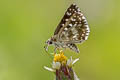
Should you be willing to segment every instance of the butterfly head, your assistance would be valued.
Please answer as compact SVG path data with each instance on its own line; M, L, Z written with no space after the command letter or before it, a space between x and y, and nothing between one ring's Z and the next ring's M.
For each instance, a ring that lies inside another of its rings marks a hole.
M53 44L53 40L52 42L51 38L47 40L46 43L48 45L52 45Z
M48 46L52 45L53 43L52 39L51 38L49 39L45 42L46 44L44 47L47 52L48 50Z

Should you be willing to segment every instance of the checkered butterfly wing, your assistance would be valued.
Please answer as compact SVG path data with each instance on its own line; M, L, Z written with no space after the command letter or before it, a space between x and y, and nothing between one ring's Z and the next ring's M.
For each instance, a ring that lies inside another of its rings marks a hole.
M67 10L65 13L65 14L61 21L57 27L54 33L54 35L57 35L60 41L62 41L70 43L80 43L86 40L87 40L87 39L89 35L89 31L90 33L89 28L89 27L86 19L82 13L81 12L79 8L74 4L72 4Z

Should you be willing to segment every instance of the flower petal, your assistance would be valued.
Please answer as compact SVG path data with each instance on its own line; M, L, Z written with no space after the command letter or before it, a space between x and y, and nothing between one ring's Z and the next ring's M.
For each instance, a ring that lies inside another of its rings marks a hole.
M67 64L68 66L72 67L72 61L73 63L72 57L72 55L70 59L68 59Z
M52 65L53 69L59 69L61 65L60 62L54 62L54 60Z
M76 74L77 73L73 72L74 74L74 80L80 80Z
M51 68L44 66L44 69L49 70L47 71L55 72L55 70Z
M78 57L77 59L75 59L72 63L72 65L76 63L79 59Z

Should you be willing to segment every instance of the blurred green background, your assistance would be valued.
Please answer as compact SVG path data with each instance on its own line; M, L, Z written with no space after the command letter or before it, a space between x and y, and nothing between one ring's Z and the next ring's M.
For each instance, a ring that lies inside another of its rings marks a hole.
M80 57L80 61L76 63L74 67L75 73L79 76L81 80L120 80L120 1L118 0L0 0L0 80L53 80L54 78L54 74L44 69L43 66L47 66L51 67L51 63L52 61L49 57L44 50L43 45L44 47L44 42L50 37L52 36L54 31L64 14L64 13L71 3L75 2L80 8L86 17L88 21L90 28L91 32L89 38L86 42L81 45L78 45L80 50L80 54L76 54L73 52L69 50L65 51L65 56L66 54L69 58L72 54L73 58L75 58Z

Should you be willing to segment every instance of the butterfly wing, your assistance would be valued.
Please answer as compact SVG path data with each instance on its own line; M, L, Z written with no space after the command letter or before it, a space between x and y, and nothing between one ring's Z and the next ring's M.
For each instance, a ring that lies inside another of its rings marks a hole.
M65 25L68 20L68 18L69 20L72 14L73 16L74 12L72 9L76 8L75 7L74 5L76 4L73 4L71 5L70 6L65 13L62 19L56 29L54 33L54 35L56 35L61 32L60 31L64 26L65 28L64 24Z
M90 32L88 24L86 19L82 13L81 12L79 8L74 4L72 4L67 10L65 14L60 23L56 29L54 35L58 35L59 40L62 41L70 43L80 43L86 40L87 40L88 36L89 36L89 32Z

